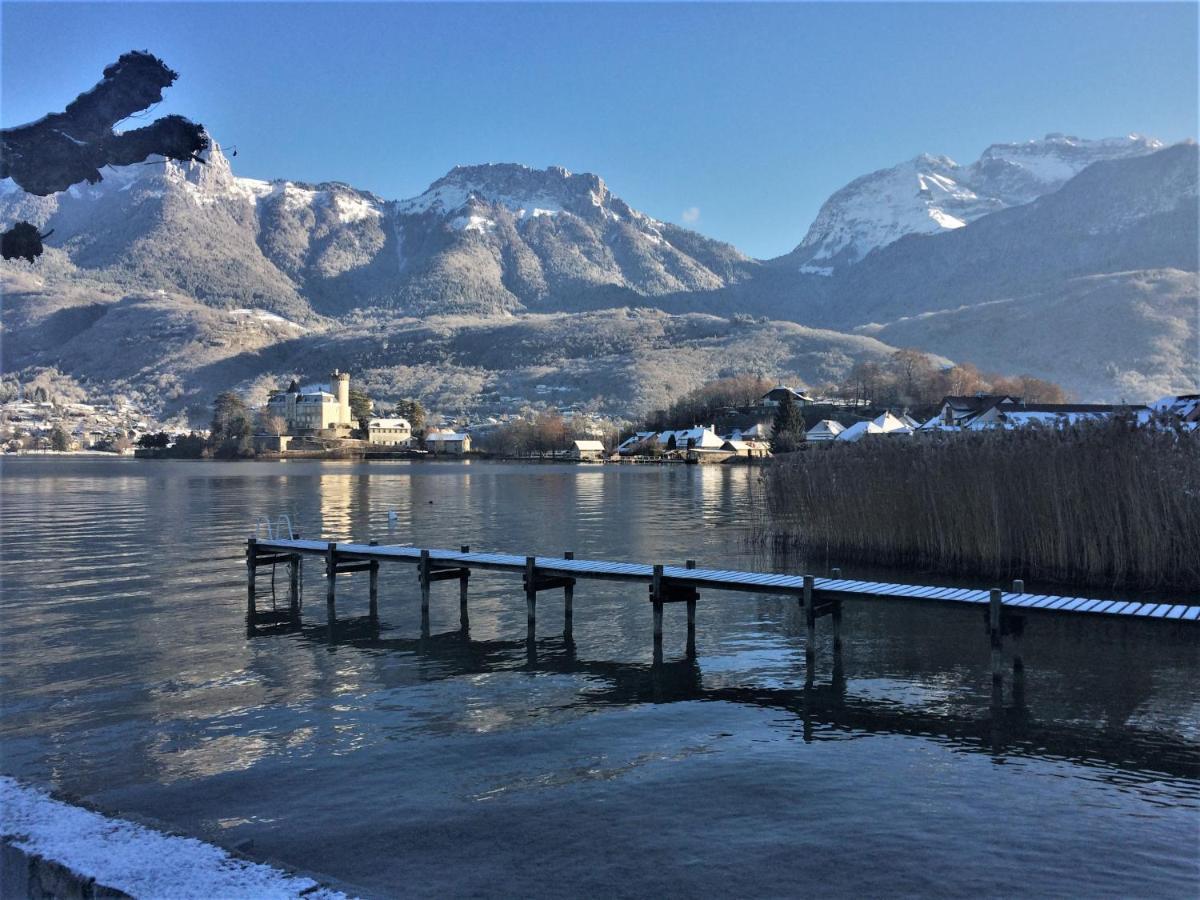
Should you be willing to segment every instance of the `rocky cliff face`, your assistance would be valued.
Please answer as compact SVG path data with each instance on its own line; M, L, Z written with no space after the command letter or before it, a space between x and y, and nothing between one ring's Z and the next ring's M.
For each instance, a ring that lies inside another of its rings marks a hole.
M720 288L746 277L754 268L753 262L731 247L648 217L612 194L599 177L554 167L542 171L506 164L455 168L419 197L393 204L404 274L403 306L424 311L466 308L471 311L508 312L520 309L579 309L609 306L622 291L650 297L675 292Z
M203 164L160 161L110 171L99 185L79 186L50 198L33 198L8 183L0 192L0 216L27 219L55 233L47 245L61 249L76 267L144 287L182 290L206 302L260 307L291 316L342 315L355 308L382 307L418 314L459 313L491 314L530 309L574 309L609 305L616 293L651 296L672 292L718 288L746 277L756 265L732 247L651 218L614 196L599 177L554 167L541 171L515 165L459 166L418 197L392 203L342 184L310 184L237 178L216 143Z

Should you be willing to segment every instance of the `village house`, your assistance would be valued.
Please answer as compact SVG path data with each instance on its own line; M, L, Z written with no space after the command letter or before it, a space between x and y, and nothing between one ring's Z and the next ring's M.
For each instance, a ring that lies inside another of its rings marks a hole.
M1131 414L1139 417L1149 412L1149 407L1138 405L1088 404L1049 404L1027 403L1020 398L1003 395L979 395L972 397L948 396L943 399L939 413L919 427L921 432L970 430L979 431L997 428L1018 428L1032 425L1057 426L1104 420L1118 413Z
M401 418L375 418L368 421L368 442L373 445L400 447L407 447L412 441L412 432L411 425L407 419Z
M724 441L720 449L725 452L734 454L735 456L753 459L757 458L762 459L770 456L770 448L768 443L764 441L729 438Z
M773 430L772 422L768 421L764 422L759 422L749 427L742 429L734 429L729 435L730 438L737 440L765 442L769 441Z
M939 413L918 427L924 431L947 430L957 430L968 425L977 420L987 422L995 420L997 405L1007 402L1019 402L1019 398L1002 395L977 394L969 396L947 395L941 401Z
M622 456L638 454L640 448L656 436L656 432L650 431L638 431L628 437L619 443L616 449L617 453Z
M574 440L572 447L568 452L568 458L583 461L599 461L605 459L607 455L603 443L598 440Z
M999 404L991 410L987 418L977 418L965 427L969 430L985 430L995 428L1019 428L1033 425L1054 426L1071 425L1085 422L1106 420L1118 412L1129 412L1134 413L1145 408L1102 404L1028 404L1018 401Z
M434 455L462 455L471 452L471 437L468 433L434 431L425 436L425 449Z
M1161 398L1148 405L1146 409L1138 414L1138 422L1143 425L1155 418L1176 424L1189 431L1200 429L1200 394L1185 394L1183 395L1169 395Z
M815 398L786 386L777 386L766 393L760 400L760 405L766 407L777 407L781 405L785 396L791 396L797 406L802 407L815 402Z
M835 439L845 430L845 426L834 420L826 419L818 422L811 428L807 430L806 437L807 441L831 441Z
M841 431L834 439L840 441L856 441L866 436L875 435L905 436L912 435L915 430L908 422L907 417L901 418L888 411L868 422L859 422Z
M706 449L711 450L719 449L724 442L710 427L694 426L690 429L659 432L654 440L660 450L667 452L678 450Z

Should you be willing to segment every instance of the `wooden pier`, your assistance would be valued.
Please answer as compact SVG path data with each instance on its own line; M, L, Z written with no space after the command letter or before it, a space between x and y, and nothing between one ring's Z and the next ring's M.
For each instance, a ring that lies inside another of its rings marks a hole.
M688 656L695 654L695 610L701 591L727 591L795 597L804 616L807 630L806 655L811 664L819 618L830 618L835 652L841 647L842 601L847 599L978 608L983 614L990 648L993 685L999 691L1007 651L1013 658L1013 677L1019 681L1024 673L1019 644L1027 619L1049 616L1200 625L1200 605L1096 599L1025 593L1019 580L1010 591L912 585L842 579L836 569L833 577L763 573L700 568L690 559L682 566L575 559L572 552L559 557L527 556L471 551L467 545L454 550L315 540L249 538L245 551L248 576L247 619L249 627L288 622L299 624L303 556L322 557L326 579L326 611L330 629L336 624L336 576L360 572L369 573L369 617L378 619L378 572L383 562L414 565L420 589L423 632L428 630L430 596L434 582L458 581L461 625L468 626L468 580L475 569L522 576L530 636L535 628L538 593L563 590L565 634L572 633L575 586L579 580L603 580L646 584L652 613L655 660L662 660L663 605L680 601L687 606ZM260 567L287 564L289 601L286 611L258 612L256 574Z

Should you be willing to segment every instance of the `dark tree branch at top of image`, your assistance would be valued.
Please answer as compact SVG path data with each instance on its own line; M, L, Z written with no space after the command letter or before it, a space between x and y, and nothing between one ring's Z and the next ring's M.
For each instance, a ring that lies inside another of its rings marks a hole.
M113 129L124 119L162 100L162 91L174 83L178 75L161 60L146 51L130 51L104 69L102 80L71 102L63 112L49 114L34 122L0 130L0 178L10 177L26 192L46 196L84 181L93 184L103 179L99 169L106 165L131 165L156 154L170 159L202 161L195 155L209 146L203 126L178 115L165 116L144 127L117 134ZM10 259L6 242L4 256ZM41 253L40 241L34 256Z

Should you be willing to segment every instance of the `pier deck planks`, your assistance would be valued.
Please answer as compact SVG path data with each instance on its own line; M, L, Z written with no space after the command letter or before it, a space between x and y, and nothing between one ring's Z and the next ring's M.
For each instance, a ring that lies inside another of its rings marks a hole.
M1004 593L1002 606L1021 610L1194 623L1200 620L1200 606L1168 603L1145 603L1022 593ZM903 600L977 606L989 603L989 591L981 590L822 578L814 579L814 589L818 597ZM673 586L802 596L805 576L665 566L661 577ZM536 556L535 565L539 575L649 583L653 582L654 566L646 564ZM430 549L428 558L436 565L525 574L526 557L508 554ZM342 559L420 563L422 550L408 545L377 545L348 542L335 544L337 556ZM257 541L258 552L294 553L325 556L331 541L270 539Z

